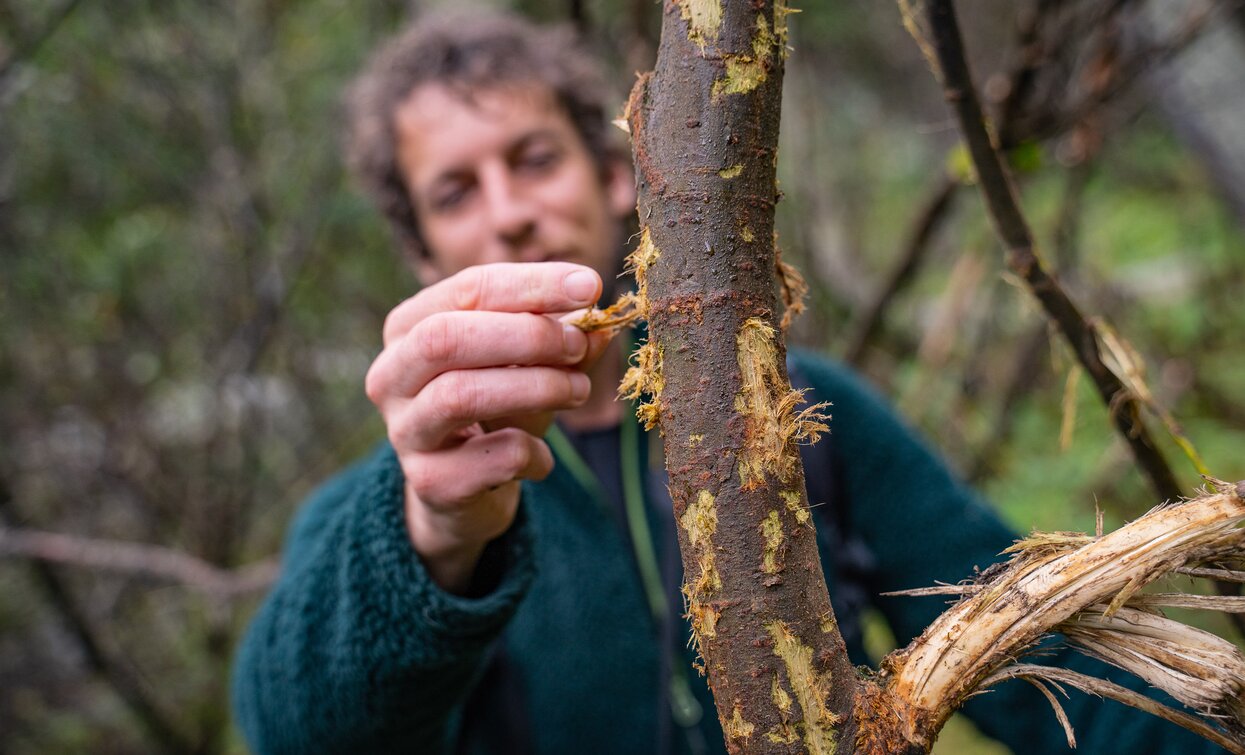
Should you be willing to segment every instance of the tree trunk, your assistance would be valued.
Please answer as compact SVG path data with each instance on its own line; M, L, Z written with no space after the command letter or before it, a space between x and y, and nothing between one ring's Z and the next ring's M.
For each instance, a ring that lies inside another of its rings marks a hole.
M660 421L686 577L684 591L697 644L731 752L833 752L852 708L856 677L837 628L824 581L796 443L821 428L814 412L796 412L800 397L788 382L773 273L777 266L774 240L775 172L787 10L782 1L686 0L666 3L656 71L637 82L628 109L638 175L641 243L632 260L639 285L640 309L648 313L649 339L628 382L653 397L642 416Z
M640 315L649 322L649 341L639 348L621 389L625 396L648 398L638 412L647 425L661 424L683 566L689 618L731 753L840 753L906 755L928 752L943 722L969 696L1009 678L1056 681L1153 711L1245 755L1245 707L1235 699L1245 657L1231 645L1163 618L1162 634L1216 650L1204 663L1171 665L1170 653L1143 638L1118 639L1128 625L1113 618L1117 611L1151 608L1137 588L1181 568L1191 575L1236 574L1215 566L1241 552L1240 522L1245 518L1245 485L1214 482L1215 492L1159 509L1108 536L1036 535L1017 545L1010 564L982 573L976 582L931 590L966 595L905 649L891 653L873 679L858 674L849 661L827 594L797 446L826 429L816 406L797 412L801 397L788 380L777 289L792 310L790 292L803 283L779 260L774 238L775 170L787 9L783 0L666 0L656 70L638 80L627 106L639 187L640 244L630 259L638 291L580 326L610 328ZM1013 662L1051 630L1068 632L1070 641L1104 654L1117 645L1131 648L1127 667L1209 717L1209 722L1154 704L1130 691L1071 672ZM1242 598L1158 597L1169 606L1209 600L1217 610L1245 610Z

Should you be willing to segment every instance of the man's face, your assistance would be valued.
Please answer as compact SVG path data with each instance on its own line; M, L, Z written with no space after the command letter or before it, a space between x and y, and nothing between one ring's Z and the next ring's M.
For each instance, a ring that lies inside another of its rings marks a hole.
M429 255L418 264L420 277L427 285L472 265L496 262L564 260L592 266L608 284L616 270L621 220L634 210L634 183L629 167L616 163L603 172L550 92L537 86L479 91L469 100L439 84L417 87L395 112L399 164L406 181Z

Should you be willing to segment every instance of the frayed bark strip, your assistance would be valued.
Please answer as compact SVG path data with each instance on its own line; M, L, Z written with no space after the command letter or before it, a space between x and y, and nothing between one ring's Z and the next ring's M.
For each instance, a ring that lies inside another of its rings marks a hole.
M620 398L637 401L636 411L637 417L646 430L651 430L659 424L661 396L664 388L664 380L662 372L662 351L651 335L648 341L639 345L631 356L631 362L619 386L618 394Z
M967 583L952 585L939 585L932 587L919 588L879 593L885 597L919 597L953 595L969 595L980 591L985 586L980 584Z
M780 329L783 333L787 332L794 318L805 311L805 299L809 290L809 286L798 269L783 260L781 249L777 243L777 233L775 233L775 261L776 273L780 287L780 293L784 306L784 310L780 324Z
M791 444L801 442L814 442L830 428L825 423L830 417L821 412L828 404L818 404L796 413L795 408L803 399L803 392L793 390L780 369L775 330L762 319L753 317L743 322L737 337L737 360L741 373L741 386L735 400L735 409L746 420L745 443L739 454L738 470L743 489L753 489L765 483L767 473L782 482L789 482L797 472L800 457Z
M1241 698L1245 677L1245 657L1234 644L1215 635L1160 615L1126 607L1109 616L1104 606L1099 605L1083 612L1058 627L1071 643L1096 657L1133 674L1171 695L1183 704L1207 714L1230 717L1245 724Z
M638 303L636 293L625 293L614 304L604 309L591 309L569 323L586 333L606 330L617 331L644 318Z
M1157 509L1103 538L1063 533L1056 536L1030 538L1015 547L1020 551L1006 567L993 574L979 591L940 616L915 643L890 661L898 666L894 683L896 693L916 707L933 713L938 720L977 686L976 682L1041 637L1046 631L1089 606L1107 602L1181 567L1219 558L1236 550L1239 537L1236 528L1245 513L1245 506L1233 490Z
M1219 568L1189 567L1175 569L1176 573L1189 576L1207 578L1222 582L1241 583L1245 583L1245 571L1238 571Z
M1236 755L1245 755L1245 746L1195 716L1172 709L1136 692L1107 681L1098 679L1065 669L1031 664L1018 664L1002 669L982 682L983 689L1010 679L1034 678L1064 683L1088 693L1119 702L1143 710L1189 730L1211 741Z
M1032 677L1023 678L1038 689L1049 702L1065 734L1066 740L1070 749L1076 749L1077 744L1074 731L1064 709L1054 694L1043 681Z
M1225 596L1176 593L1151 593L1132 596L1126 605L1142 609L1159 608L1183 608L1201 610L1209 610L1230 613L1245 613L1245 596Z

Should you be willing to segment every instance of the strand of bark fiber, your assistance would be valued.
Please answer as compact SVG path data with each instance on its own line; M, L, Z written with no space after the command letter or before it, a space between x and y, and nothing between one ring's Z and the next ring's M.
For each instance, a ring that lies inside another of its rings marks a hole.
M962 40L951 0L929 0L926 7L928 19L946 98L956 115L976 172L979 186L992 221L1007 250L1007 265L1024 282L1063 334L1079 360L1093 380L1109 410L1114 423L1132 451L1139 465L1160 498L1168 501L1180 498L1181 490L1167 461L1155 445L1141 419L1139 403L1104 362L1100 353L1096 328L1087 320L1056 279L1049 274L1036 254L1034 240L998 153L987 130L965 58Z
M1173 709L1137 692L1107 681L1062 668L1029 664L1014 664L1001 670L981 684L984 688L1011 678L1047 681L1069 685L1089 694L1116 701L1147 712L1192 731L1235 755L1245 755L1245 747L1195 716Z

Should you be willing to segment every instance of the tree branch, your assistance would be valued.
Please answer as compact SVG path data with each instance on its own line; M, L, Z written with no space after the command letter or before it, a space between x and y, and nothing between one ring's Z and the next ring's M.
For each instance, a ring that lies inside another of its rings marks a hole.
M991 219L1007 250L1007 265L1023 281L1064 335L1078 359L1092 378L1118 431L1128 444L1138 464L1161 499L1174 500L1180 497L1181 489L1167 461L1156 446L1141 418L1141 405L1104 362L1100 351L1098 330L1070 299L1057 280L1048 273L1037 254L1034 239L1019 205L1013 187L985 124L982 112L965 58L963 45L951 0L929 0L927 15L945 95L957 118L976 171L979 185Z
M931 245L931 240L947 218L960 183L951 176L944 176L924 204L901 254L891 271L885 283L865 309L864 313L855 329L844 358L848 363L858 366L863 363L867 351L882 323L887 310L897 294L912 280Z
M187 753L194 751L193 744L172 718L158 706L136 674L110 651L106 649L90 619L78 604L60 576L47 561L35 561L32 565L37 579L48 601L63 619L69 632L77 641L89 667L112 688L152 737L166 751L174 753ZM0 479L0 522L9 523L13 518L10 511L11 499L6 483Z
M29 529L0 526L0 558L17 558L30 560L43 564L53 564L111 573L142 580L179 585L221 600L238 598L266 589L274 582L280 566L275 559L266 559L236 570L221 569L201 559L167 547L76 536Z

